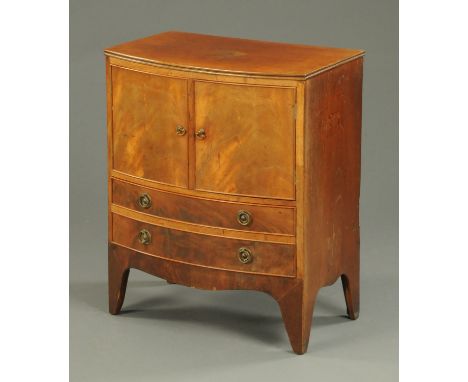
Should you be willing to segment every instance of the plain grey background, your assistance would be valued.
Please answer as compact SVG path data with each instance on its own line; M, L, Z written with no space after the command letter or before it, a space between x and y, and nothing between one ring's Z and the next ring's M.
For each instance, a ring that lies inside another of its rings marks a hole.
M394 0L326 0L322 1L276 0L191 0L180 1L70 0L70 373L72 381L279 381L288 378L299 380L395 381L398 377L398 18L398 2ZM297 356L291 352L278 307L272 298L263 293L238 291L208 292L173 285L135 270L131 271L123 312L119 317L107 314L107 236L105 70L102 49L118 43L158 33L166 30L176 30L295 43L365 49L362 152L361 225L361 317L355 322L345 319L345 305L340 283L321 289L315 311L309 349L307 355Z

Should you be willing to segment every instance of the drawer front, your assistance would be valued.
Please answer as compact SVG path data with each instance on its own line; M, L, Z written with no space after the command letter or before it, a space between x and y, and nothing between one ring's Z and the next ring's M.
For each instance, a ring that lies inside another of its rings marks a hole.
M226 238L193 233L161 227L131 219L117 214L113 214L112 238L113 242L135 250L186 263L236 271L286 276L294 276L296 271L295 256L295 245L270 243Z
M187 117L188 113L187 80L159 76L113 67L112 72L112 133L113 169L131 175L163 183L186 188L188 184L188 170L187 165L188 149Z
M268 87L195 81L195 130L203 134L197 135L195 152L196 160L195 189L222 193L294 200L295 196L294 170L295 166L295 111L296 94L294 88Z
M198 224L240 230L294 235L295 219L295 208L273 207L215 201L198 198L194 198L156 190L113 179L113 203L131 209L160 217L173 219Z

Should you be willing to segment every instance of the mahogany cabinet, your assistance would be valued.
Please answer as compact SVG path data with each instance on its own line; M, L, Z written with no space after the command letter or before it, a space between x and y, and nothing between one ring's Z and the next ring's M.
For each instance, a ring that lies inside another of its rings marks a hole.
M109 311L118 315L123 303L130 268L136 268L175 283L203 289L249 289L267 292L278 302L293 350L300 355L307 350L314 304L319 289L341 278L349 317L356 320L359 310L359 216L361 105L363 51L276 43L176 32L166 32L106 49L108 142L109 244Z

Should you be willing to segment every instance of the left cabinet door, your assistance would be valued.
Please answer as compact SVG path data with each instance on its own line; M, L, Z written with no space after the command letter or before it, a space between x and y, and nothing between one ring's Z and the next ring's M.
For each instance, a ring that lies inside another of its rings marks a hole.
M160 76L116 67L112 67L112 147L113 169L130 175L180 187L188 187L188 138L187 127L188 119L187 80Z

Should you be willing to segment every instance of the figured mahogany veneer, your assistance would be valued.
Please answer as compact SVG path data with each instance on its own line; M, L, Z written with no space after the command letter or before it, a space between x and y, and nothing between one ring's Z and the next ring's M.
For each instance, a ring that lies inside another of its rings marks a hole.
M206 138L196 143L195 158L196 167L195 174L195 189L234 194L291 199L295 198L294 178L295 172L295 88L269 87L194 81L195 115L195 129L205 129ZM248 176L245 169L249 169Z
M240 230L294 235L295 219L295 209L293 208L216 201L208 199L184 196L180 194L153 189L115 180L113 182L112 195L114 204L156 216L203 225ZM239 211L247 211L251 216L251 222L247 225L240 225L237 219ZM141 206L138 199L143 195L147 195L151 201L149 206Z
M178 32L167 32L106 49L109 183L109 311L118 314L123 303L130 267L164 278L169 282L204 289L249 289L267 292L278 302L293 350L300 355L307 350L314 306L318 290L341 277L349 318L356 319L359 313L359 215L361 104L363 51L254 41Z
M153 76L134 71L117 68L113 68L112 73L113 119L113 168L122 172L148 179L177 186L186 187L188 183L187 161L187 137L174 134L177 125L186 126L188 118L187 113L187 80L158 76Z
M296 263L295 258L295 245L270 243L257 241L239 240L209 235L192 233L174 229L170 229L150 224L118 215L113 215L113 242L138 251L181 262L221 269L253 273L268 274L282 276L294 276ZM244 264L239 261L238 251L241 247L250 250L253 258L252 262ZM139 241L138 234L143 228L151 234L151 243L143 244Z
M106 50L108 54L151 64L155 64L176 69L193 70L214 73L223 73L265 77L265 76L292 77L302 80L318 72L363 55L363 51L359 50L343 49L303 45L241 39L173 31L163 33L122 44Z

